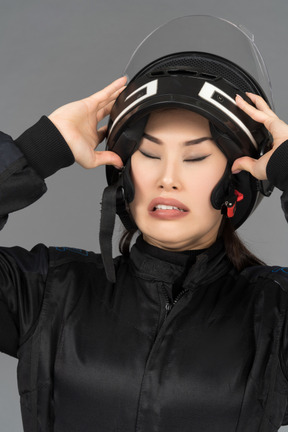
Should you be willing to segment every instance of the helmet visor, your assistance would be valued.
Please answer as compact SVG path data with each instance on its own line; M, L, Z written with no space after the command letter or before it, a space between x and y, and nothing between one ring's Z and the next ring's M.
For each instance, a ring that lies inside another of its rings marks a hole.
M191 52L208 54L228 60L244 70L258 85L260 92L273 109L273 104L270 80L267 71L266 67L257 47L254 42L254 36L242 27L234 25L228 21L210 16L201 16L193 15L175 19L159 27L146 37L134 52L125 70L129 82L142 73L139 73L150 64L164 57L179 53Z

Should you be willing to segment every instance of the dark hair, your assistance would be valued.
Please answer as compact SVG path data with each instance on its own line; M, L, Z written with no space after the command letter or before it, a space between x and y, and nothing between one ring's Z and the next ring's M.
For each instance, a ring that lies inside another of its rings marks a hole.
M230 219L223 217L221 223L218 234L218 238L222 238L223 239L227 255L229 259L235 268L240 272L246 268L256 265L265 265L265 263L258 258L252 253L248 250L237 234L232 223ZM134 235L138 230L136 227L135 229L129 230L124 231L119 243L119 250L123 255L128 256L130 251L130 247L131 241Z
M265 265L265 263L253 254L244 244L237 234L231 221L229 218L223 217L221 223L218 234L218 238L222 236L225 245L226 253L229 259L235 268L240 272L246 268L257 265Z

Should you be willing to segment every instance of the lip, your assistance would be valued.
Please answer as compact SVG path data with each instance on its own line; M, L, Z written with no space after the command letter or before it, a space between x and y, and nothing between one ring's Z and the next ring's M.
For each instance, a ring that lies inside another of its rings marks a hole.
M156 207L158 205L164 205L177 207L185 212L188 212L189 210L187 206L186 206L181 202L175 199L171 198L156 197L158 198L154 198L150 203L148 207L148 211L151 212L153 212L154 207Z
M173 220L185 217L189 213L189 209L181 202L175 199L158 197L152 200L149 205L148 208L149 213L153 218L165 220ZM183 211L172 209L169 210L159 209L155 211L152 209L158 205L164 205L177 207Z

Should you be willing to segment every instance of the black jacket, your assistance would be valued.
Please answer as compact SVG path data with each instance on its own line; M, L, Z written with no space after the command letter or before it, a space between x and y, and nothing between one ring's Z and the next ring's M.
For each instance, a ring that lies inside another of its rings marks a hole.
M288 423L287 399L288 395L288 268L259 266L247 268L240 275L228 260L221 239L200 255L162 251L145 243L140 236L128 257L118 257L115 261L117 272L117 284L107 282L100 255L81 250L61 247L48 248L39 244L29 252L20 248L0 248L0 350L19 358L18 379L24 427L25 432L165 432L211 431L216 432L271 432ZM0 186L2 227L7 219L7 214L29 204L43 194L46 188L43 178L59 168L59 153L64 167L74 161L64 141L46 118L14 142L5 134L0 135ZM288 159L286 142L269 163L269 177L277 186L286 182L279 167ZM37 160L32 160L33 145L41 146L41 139L44 148L42 156L37 153ZM45 139L51 144L47 161ZM285 191L282 197L284 211L287 202ZM57 153L56 164L51 155ZM55 153L52 146L60 147Z

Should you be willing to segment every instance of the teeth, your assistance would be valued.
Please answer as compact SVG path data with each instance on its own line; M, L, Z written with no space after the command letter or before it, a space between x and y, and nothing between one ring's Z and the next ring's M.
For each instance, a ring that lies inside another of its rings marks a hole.
M165 205L160 205L160 204L156 206L155 209L169 210L176 209L174 210L185 211L177 207L173 206Z

